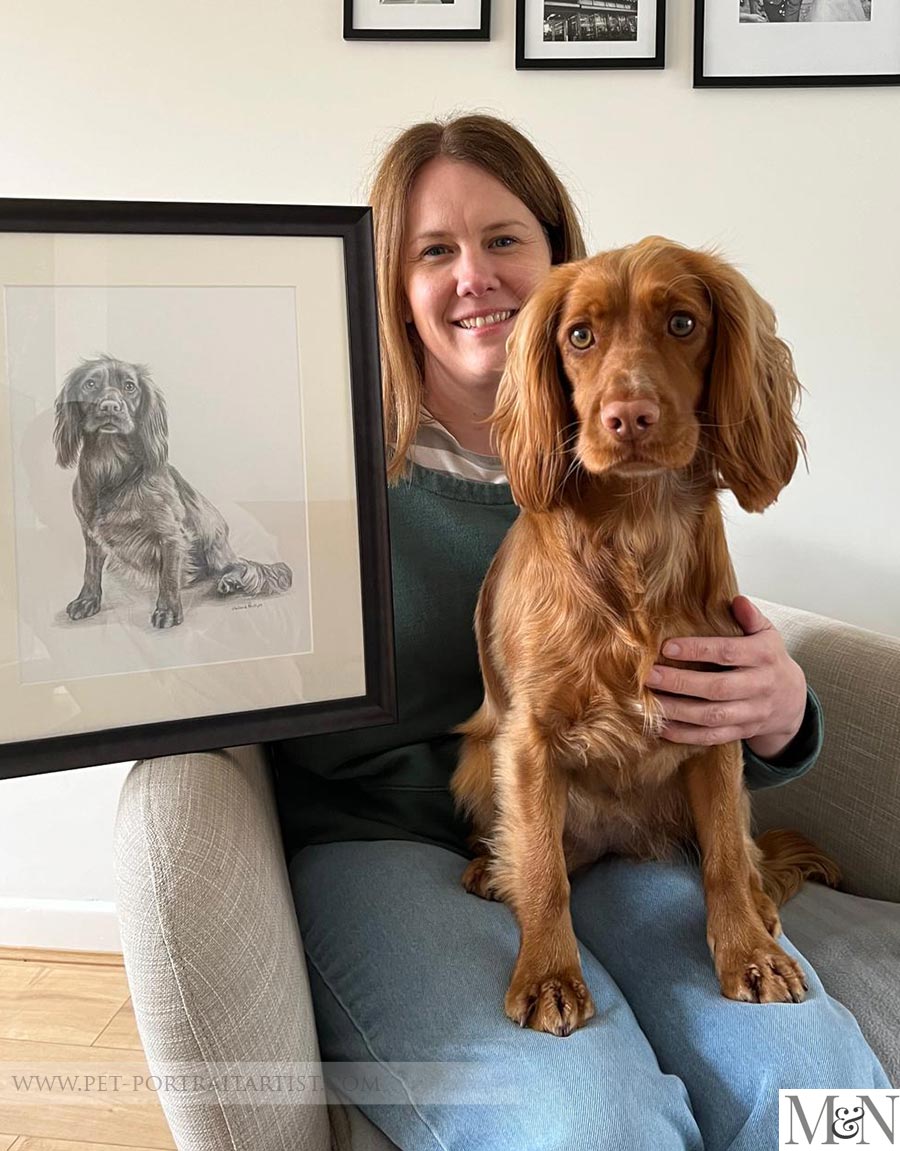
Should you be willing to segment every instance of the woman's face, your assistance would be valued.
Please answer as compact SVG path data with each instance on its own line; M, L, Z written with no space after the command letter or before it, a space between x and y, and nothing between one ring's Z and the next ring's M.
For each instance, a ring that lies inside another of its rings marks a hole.
M437 157L422 166L411 191L405 234L405 288L409 315L423 344L426 395L445 389L457 394L462 389L496 389L506 358L505 344L522 303L551 268L549 244L540 223L522 201L486 171L468 163Z

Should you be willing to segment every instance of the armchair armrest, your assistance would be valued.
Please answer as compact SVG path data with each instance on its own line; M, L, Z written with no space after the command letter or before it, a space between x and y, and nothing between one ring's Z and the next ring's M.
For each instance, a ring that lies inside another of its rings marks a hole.
M137 762L127 777L120 796L115 831L117 905L125 963L138 1029L152 1074L174 1073L173 1063L210 1076L225 1069L244 1076L301 1064L321 1071L308 980L264 750L259 745ZM285 1105L276 1104L260 1090L258 1101L237 1100L227 1090L200 1104L186 1092L160 1090L159 1097L179 1151L286 1151L327 1151L330 1147L328 1108L285 1094Z
M900 640L797 609L756 599L759 609L778 627L793 658L800 664L824 707L825 738L820 760L806 775L786 786L757 791L752 795L753 819L759 831L775 827L793 827L805 833L836 859L843 871L842 889L869 898L900 902Z

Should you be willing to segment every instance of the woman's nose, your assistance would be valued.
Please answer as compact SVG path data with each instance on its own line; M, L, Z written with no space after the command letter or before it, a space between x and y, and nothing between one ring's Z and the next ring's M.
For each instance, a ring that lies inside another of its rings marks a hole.
M491 289L499 286L499 279L492 267L490 257L485 253L478 252L460 254L457 270L457 295L462 296L479 296Z

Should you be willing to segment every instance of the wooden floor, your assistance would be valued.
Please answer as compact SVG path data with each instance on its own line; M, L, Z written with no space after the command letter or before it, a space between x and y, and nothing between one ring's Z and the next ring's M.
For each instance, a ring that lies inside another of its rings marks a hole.
M0 1151L169 1151L176 1148L155 1093L150 1087L134 1090L135 1077L149 1074L136 1028L121 956L106 953L64 952L0 948ZM30 1074L48 1077L58 1074L71 1077L64 1088L58 1080L40 1090ZM128 1084L127 1091L100 1079L101 1074L121 1076L119 1082ZM87 1077L91 1074L103 1086L93 1090Z

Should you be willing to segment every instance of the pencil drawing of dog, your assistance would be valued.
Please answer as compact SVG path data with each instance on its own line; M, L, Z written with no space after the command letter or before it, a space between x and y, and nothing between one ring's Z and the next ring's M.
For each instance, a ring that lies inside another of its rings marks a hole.
M229 543L227 523L216 507L188 483L168 460L168 428L165 400L144 366L104 355L83 361L68 374L56 401L54 440L59 467L79 466L71 494L85 542L85 569L82 590L66 607L72 621L91 617L100 611L105 561L158 588L158 599L149 621L156 628L169 628L183 623L182 588L205 579L216 579L218 594L259 596L286 591L292 584L292 570L284 563L263 564L237 556Z

